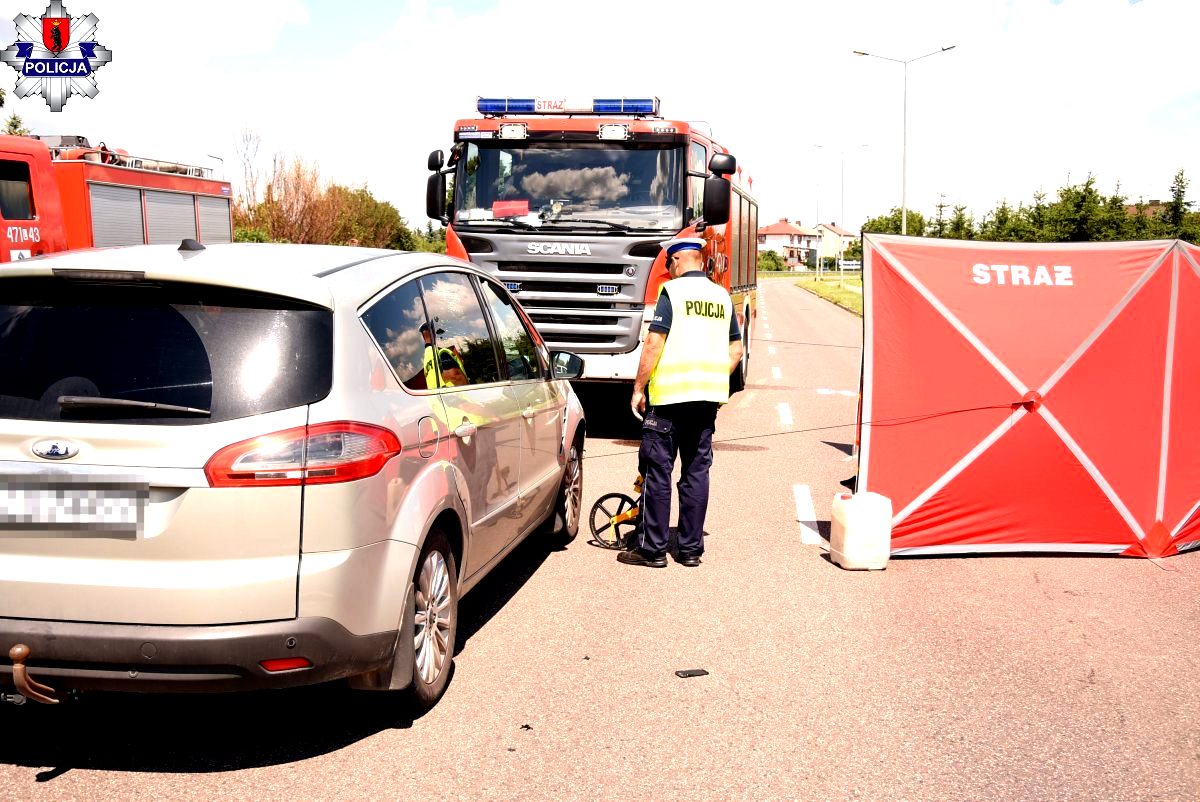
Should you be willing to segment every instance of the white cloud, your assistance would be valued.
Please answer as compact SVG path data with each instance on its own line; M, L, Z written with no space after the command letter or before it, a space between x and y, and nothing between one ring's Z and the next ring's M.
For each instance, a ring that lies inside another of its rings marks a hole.
M705 121L753 177L763 222L786 216L812 224L819 191L820 218L853 226L900 203L904 70L900 64L850 54L856 49L905 60L954 44L956 49L907 65L907 198L909 207L929 214L940 192L982 214L1006 197L1012 204L1095 172L1103 190L1163 198L1178 168L1199 180L1200 76L1181 37L1200 28L1200 5L1191 0L972 0L849 0L836 4L785 4L756 0L736 3L615 0L588 5L540 0L499 0L492 10L474 13L445 0L414 0L365 22L344 2L347 25L311 30L325 8L315 2L171 4L70 0L69 11L100 16L99 40L114 51L114 62L98 72L101 94L94 100L72 99L62 114L52 115L40 100L8 101L40 133L79 133L154 157L206 162L206 153L223 157L229 176L237 175L237 134L247 123L263 134L263 150L303 155L331 179L367 186L422 226L426 153L449 148L454 120L473 116L476 95L659 95L666 117ZM846 151L844 215L839 150L866 142L870 147ZM298 52L295 32L320 45ZM40 0L17 10L40 15Z

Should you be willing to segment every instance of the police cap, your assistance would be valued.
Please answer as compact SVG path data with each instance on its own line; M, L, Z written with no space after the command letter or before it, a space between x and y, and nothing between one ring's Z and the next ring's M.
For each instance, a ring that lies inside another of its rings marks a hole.
M684 237L668 240L660 244L665 251L668 257L672 256L680 251L687 250L701 250L705 244L705 239L698 237Z

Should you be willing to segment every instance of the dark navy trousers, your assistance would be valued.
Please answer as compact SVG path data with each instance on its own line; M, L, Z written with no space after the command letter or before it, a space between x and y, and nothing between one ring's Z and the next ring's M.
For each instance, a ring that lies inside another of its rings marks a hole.
M712 462L712 442L718 405L714 402L689 402L648 408L644 418L639 456L639 470L644 478L640 533L636 537L636 548L648 555L663 555L669 550L669 529L672 497L671 482L676 456L681 459L681 477L678 486L679 495L678 550L681 555L699 555L704 551L703 531L709 495L709 472Z

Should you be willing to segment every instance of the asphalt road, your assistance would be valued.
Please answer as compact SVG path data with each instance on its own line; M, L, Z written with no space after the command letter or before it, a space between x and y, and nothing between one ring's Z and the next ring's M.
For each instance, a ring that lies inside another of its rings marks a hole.
M1108 557L1020 556L892 560L884 572L847 572L831 564L797 519L796 485L809 488L820 530L827 534L830 500L850 474L861 331L859 320L779 279L766 283L752 350L750 386L720 412L706 553L701 567L658 570L620 566L613 552L590 546L585 533L563 551L528 541L464 599L455 672L444 700L420 716L389 695L354 693L338 686L279 692L197 697L90 695L78 704L56 708L0 705L0 799L190 799L1039 800L1200 800L1200 705L1194 686L1200 671L1200 553L1156 562ZM636 473L636 429L601 419L627 407L627 397L593 393L587 400L593 433L585 447L585 510L602 493L627 489ZM674 671L702 667L709 675L681 680Z

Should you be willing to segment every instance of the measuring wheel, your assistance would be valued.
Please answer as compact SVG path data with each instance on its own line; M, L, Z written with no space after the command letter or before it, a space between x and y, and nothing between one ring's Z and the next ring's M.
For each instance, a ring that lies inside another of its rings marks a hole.
M600 497L592 507L589 520L594 545L610 549L621 549L626 547L627 541L636 529L636 519L640 511L634 498L621 493L610 493Z

